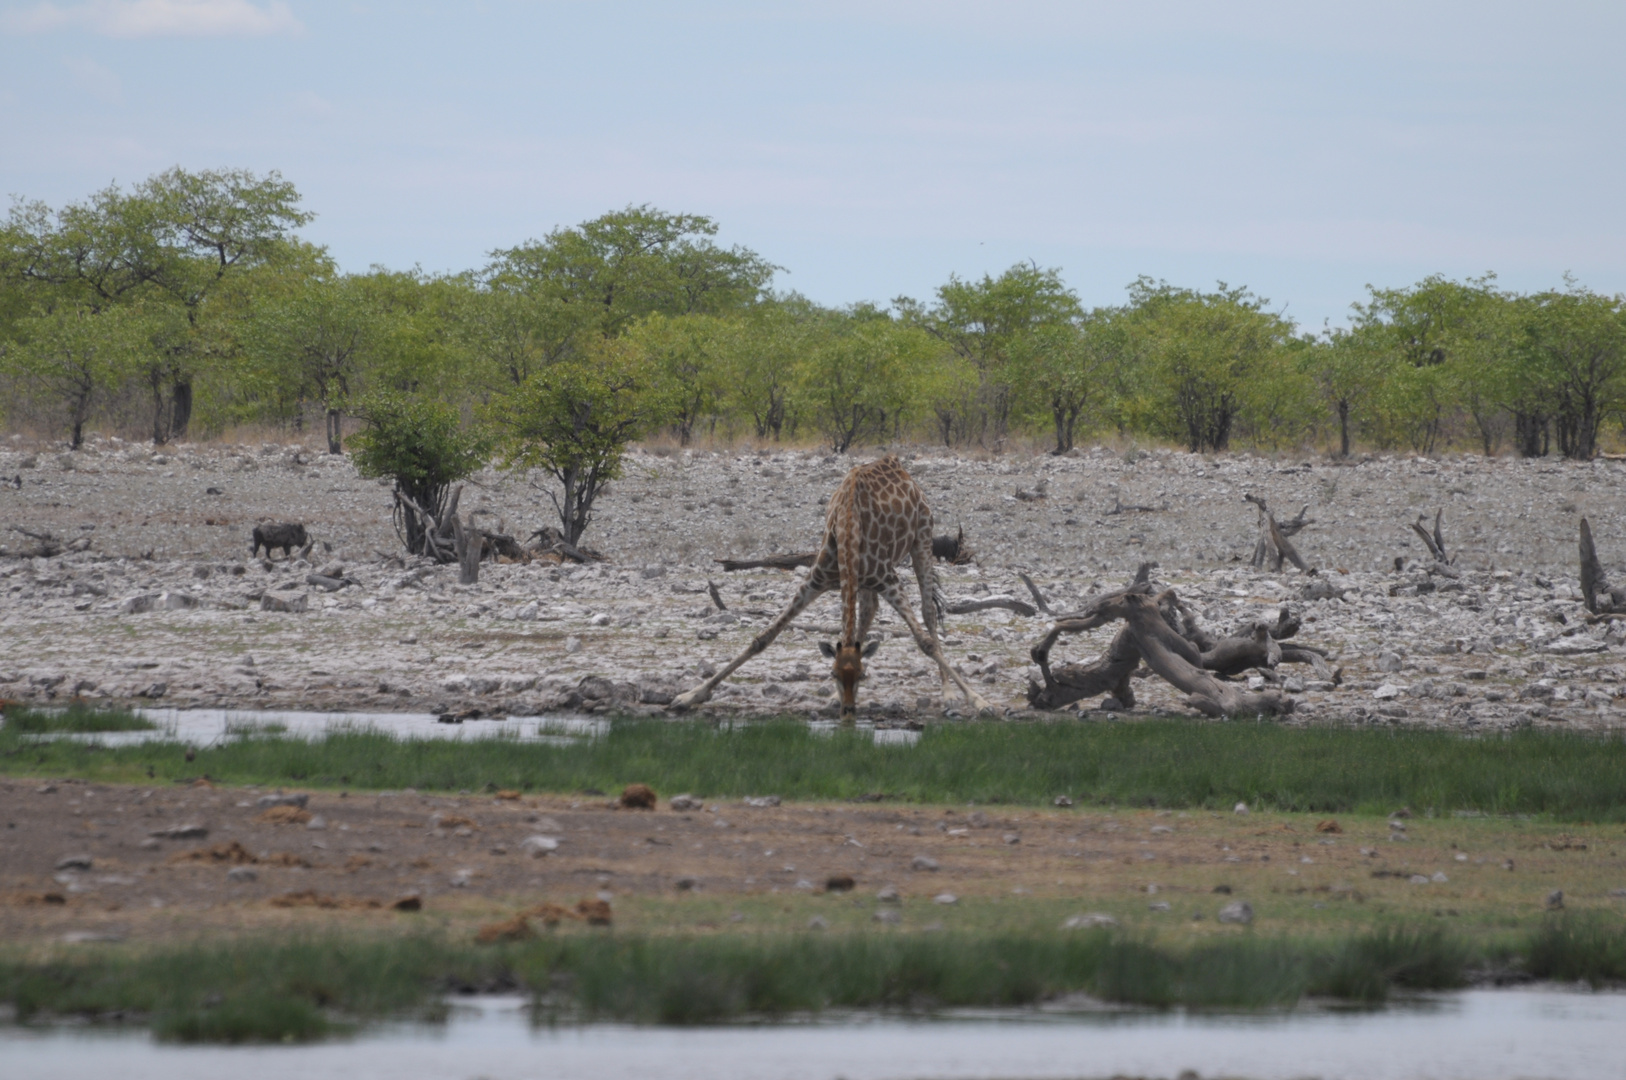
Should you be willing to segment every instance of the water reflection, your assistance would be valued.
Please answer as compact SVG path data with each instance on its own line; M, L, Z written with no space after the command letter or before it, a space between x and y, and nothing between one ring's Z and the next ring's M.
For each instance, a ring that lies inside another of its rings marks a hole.
M1540 990L1479 991L1430 996L1372 1013L1306 1009L1265 1014L1157 1013L1115 1010L958 1014L924 1021L868 1016L830 1018L804 1023L680 1029L609 1025L533 1027L523 998L473 999L457 1007L445 1026L391 1025L344 1042L298 1047L234 1048L163 1046L139 1032L0 1029L0 1074L43 1080L111 1075L130 1080L270 1080L348 1080L482 1077L614 1080L829 1080L886 1080L901 1078L1173 1076L1189 1068L1204 1076L1275 1078L1336 1077L1351 1080L1499 1080L1520 1077L1615 1080L1626 1077L1626 995Z

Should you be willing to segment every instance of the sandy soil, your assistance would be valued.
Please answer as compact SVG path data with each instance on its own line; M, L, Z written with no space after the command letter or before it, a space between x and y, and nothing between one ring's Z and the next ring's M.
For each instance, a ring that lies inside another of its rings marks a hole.
M156 940L283 925L399 927L408 916L390 906L405 895L419 897L419 917L468 927L546 902L572 906L581 899L607 899L619 927L637 930L802 928L816 916L834 928L870 925L878 912L897 912L901 926L1054 927L1071 914L1098 912L1157 931L1212 932L1221 905L1246 899L1261 926L1344 927L1392 915L1451 918L1493 927L1540 914L1552 889L1563 889L1567 908L1618 910L1626 898L1626 832L1615 826L1553 826L1506 820L1411 818L1402 832L1379 818L1343 819L1336 833L1307 815L906 807L872 804L750 806L737 799L678 813L664 797L655 811L624 810L604 796L446 797L401 793L309 793L305 813L272 811L298 820L268 822L263 790L201 786L154 788L15 779L0 784L0 941ZM169 840L151 835L178 826L201 826L208 835ZM525 853L533 835L557 840L556 849L539 857ZM854 879L849 892L829 885L842 875Z
M713 559L809 549L818 541L826 497L854 461L816 452L633 454L586 539L611 557L598 566L487 565L477 587L457 587L455 570L398 564L387 488L358 478L348 461L285 445L149 447L99 440L80 453L54 453L14 440L0 451L0 521L64 537L89 537L88 551L49 559L16 557L33 543L17 532L0 533L0 696L36 702L82 697L193 706L524 713L634 708L652 711L741 648L793 593L799 577L772 571L722 574ZM1327 720L1482 728L1552 722L1593 729L1621 727L1626 645L1586 619L1576 578L1576 523L1589 516L1606 563L1626 545L1622 463L1378 457L1347 464L1241 455L1213 458L1166 451L1117 453L1100 447L1067 457L965 457L928 449L904 452L944 531L963 526L977 563L941 571L950 598L1027 597L1016 572L1032 573L1057 611L1124 583L1146 559L1221 632L1295 604L1305 616L1301 640L1331 649L1345 679L1339 687L1289 667L1300 723ZM824 598L775 646L724 686L707 710L720 713L828 712L832 688L816 646L838 623L837 600ZM949 619L949 655L996 702L1020 715L1032 666L1025 655L1046 622L996 611ZM886 611L879 625L893 637L874 659L860 701L879 720L942 716L938 677ZM1295 542L1343 598L1308 600L1304 576L1250 571L1256 517L1242 495L1262 494L1286 516L1307 503L1313 523ZM462 506L521 536L550 519L546 496L524 478L488 472L474 478ZM303 521L318 542L310 562L248 558L248 531L260 520ZM1454 582L1392 564L1426 555L1407 525L1438 508L1462 577ZM1137 688L1140 711L1185 710L1177 693L1149 678ZM1062 643L1055 661L1090 658L1110 640L1111 629ZM316 569L353 583L331 594L306 582ZM305 613L263 612L264 597L306 602ZM729 609L718 613L704 592L708 578L718 583Z

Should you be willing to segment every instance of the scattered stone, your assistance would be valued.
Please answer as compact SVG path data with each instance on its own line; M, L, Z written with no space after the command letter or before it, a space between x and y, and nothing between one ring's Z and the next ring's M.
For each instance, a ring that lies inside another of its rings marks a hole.
M87 854L74 854L62 857L55 864L55 871L89 871L93 865L93 858Z
M1066 795L1058 795L1053 800L1053 805L1059 808L1071 808L1074 804L1074 800L1070 797Z
M302 593L294 597L286 599L274 596L268 592L261 597L260 609L265 612L288 613L302 613L308 611L308 594Z
M702 801L688 794L682 794L672 797L669 801L669 805L672 810L681 812L694 811L701 811L704 807Z
M1062 928L1067 930L1082 929L1107 928L1117 927L1119 923L1115 917L1104 913L1089 913L1085 914L1076 914L1067 918L1062 924Z
M807 922L807 929L814 931L823 931L828 929L830 924L824 917L815 915Z
M544 835L533 835L525 838L518 846L520 852L533 858L541 858L557 850L561 844L558 838Z
M226 878L229 883L251 883L257 880L258 874L256 870L249 866L235 866L227 871Z
M930 857L922 855L916 855L911 861L911 869L917 871L927 871L934 872L940 869L938 861Z
M1233 812L1238 815L1247 815L1251 812L1248 806L1245 802L1237 802L1233 808Z
M1564 907L1564 892L1560 889L1555 889L1548 894L1545 900L1545 908L1548 910L1562 910Z
M148 835L152 838L174 840L202 839L207 837L209 829L199 824L181 824L171 826L161 829L149 831Z
M954 905L958 903L958 899L957 895L950 892L946 892L935 895L932 902L942 905Z
M1249 925L1253 922L1254 914L1251 904L1244 900L1238 900L1228 904L1221 908L1217 916L1218 921L1232 924Z
M292 806L303 808L308 805L309 795L304 793L290 794L284 793L261 795L256 801L256 806L263 809L278 806Z
M770 796L748 797L744 800L745 805L756 808L767 808L781 806L781 798L776 795L768 795Z
M883 908L875 911L872 915L872 921L884 924L900 924L902 920L901 912L893 908Z
M881 903L897 904L901 904L902 898L898 889L895 886L887 885L878 890L876 897L877 901Z

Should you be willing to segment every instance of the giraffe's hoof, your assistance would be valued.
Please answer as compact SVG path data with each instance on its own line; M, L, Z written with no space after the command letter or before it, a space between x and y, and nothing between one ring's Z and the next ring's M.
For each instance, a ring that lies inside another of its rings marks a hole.
M679 695L674 698L668 707L671 711L678 712L686 711L709 700L710 694L701 687Z

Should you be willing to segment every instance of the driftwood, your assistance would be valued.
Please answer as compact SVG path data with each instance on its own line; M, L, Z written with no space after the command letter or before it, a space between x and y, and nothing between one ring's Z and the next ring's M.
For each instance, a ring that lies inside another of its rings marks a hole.
M1459 574L1452 565L1455 557L1448 557L1441 527L1443 510L1437 510L1433 525L1432 536L1426 525L1426 517L1422 515L1410 527L1421 538L1432 557L1433 564L1425 569L1430 574L1437 574L1450 578L1458 578Z
M1000 609L1009 610L1024 617L1032 617L1038 613L1033 606L1011 597L996 596L981 599L953 601L941 606L947 614L962 615L992 609Z
M754 559L716 559L724 572L731 572L765 568L778 569L786 571L811 567L817 559L817 551L775 555ZM933 554L936 559L958 565L971 561L970 547L964 543L963 528L954 536L935 536L932 542Z
M1582 517L1579 528L1580 579L1585 602L1589 612L1595 616L1626 613L1626 588L1610 587L1597 554L1588 520Z
M450 541L441 539L441 523L421 506L409 495L397 488L394 493L397 504L397 511L403 515L411 515L415 517L419 526L418 531L423 543L424 550L411 553L430 557L438 563L452 562L456 557Z
M1206 715L1218 717L1244 715L1281 715L1293 712L1294 701L1282 692L1273 690L1255 692L1243 690L1224 682L1199 666L1200 656L1193 662L1194 647L1170 627L1154 598L1136 593L1125 598L1128 626L1147 665L1159 676L1188 695L1187 703Z
M89 549L91 542L90 530L85 531L79 536L67 541L62 540L47 532L39 532L17 525L10 525L9 529L33 540L37 546L33 549L13 553L25 557L40 557L51 558L67 552L81 552Z
M715 583L708 579L707 584L707 590L711 599L718 611L726 611L727 607L722 599L719 591Z
M1322 677L1341 682L1341 672L1329 669L1322 651L1309 646L1281 643L1300 629L1299 621L1285 605L1279 610L1275 624L1259 622L1245 630L1217 640L1198 624L1195 615L1171 588L1157 593L1149 578L1154 564L1143 564L1131 586L1095 598L1085 609L1057 621L1029 653L1040 669L1043 682L1029 679L1028 700L1035 708L1056 709L1097 694L1109 693L1124 707L1135 702L1129 678L1143 658L1157 675L1189 694L1189 704L1208 715L1283 714L1292 711L1293 702L1276 691L1249 693L1222 681L1253 668L1269 674L1281 663L1307 663ZM1085 632L1115 621L1126 623L1101 658L1086 664L1070 664L1051 670L1050 651L1061 634Z
M1295 517L1278 522L1263 497L1246 494L1244 500L1255 505L1258 509L1260 534L1249 564L1259 569L1269 563L1272 572L1280 572L1284 559L1305 573L1314 573L1288 539L1315 521L1306 517L1308 504L1303 505Z
M1166 502L1162 507L1122 504L1120 495L1115 492L1114 497L1114 507L1104 512L1104 516L1112 516L1127 513L1146 513L1163 512L1170 509Z
M607 561L607 557L594 549L574 545L568 542L560 530L552 526L545 526L533 532L526 540L534 554L550 554L579 563Z
M1018 576L1028 589L1034 600L1034 605L1039 612L1049 615L1053 614L1041 592L1029 576L1024 572L1019 572Z
M479 575L479 566L485 548L483 533L471 526L465 527L454 513L448 516L451 525L454 551L460 568L459 584L467 586L477 584Z
M812 566L818 554L814 552L805 552L770 556L759 559L719 559L723 572L730 572L764 568L778 569L787 571Z

